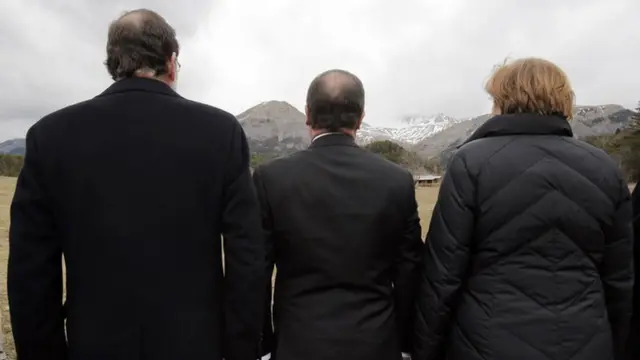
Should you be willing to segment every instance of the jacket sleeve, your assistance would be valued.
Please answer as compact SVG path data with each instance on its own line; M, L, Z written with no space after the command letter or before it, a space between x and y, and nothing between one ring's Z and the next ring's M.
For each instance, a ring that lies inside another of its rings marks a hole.
M623 359L632 312L634 272L633 263L633 245L632 204L627 184L621 181L619 199L614 217L611 225L605 228L605 249L601 273L604 288L606 305L614 343L615 359Z
M630 331L627 342L628 356L629 359L640 359L640 286L637 280L634 281L633 300L633 312ZM634 188L632 195L633 218L634 254L634 279L638 279L638 273L640 257L640 186L636 185Z
M10 250L9 255L7 284L13 334L18 357L23 360L56 359L67 359L67 348L64 327L62 264L62 253L61 244L56 229L50 201L46 195L44 178L41 165L43 161L37 147L34 128L30 128L26 138L26 155L23 168L19 176L11 208L11 223L9 237Z
M253 173L254 184L257 192L260 205L263 231L263 237L265 241L266 254L266 258L264 274L264 281L265 295L263 299L263 322L261 344L261 355L265 355L274 352L276 344L274 334L272 314L272 290L273 292L272 280L275 263L274 245L272 236L273 232L273 221L267 196L265 187L262 181L261 170L259 166Z
M431 222L426 240L418 296L416 302L417 312L416 316L413 360L444 359L443 343L450 327L451 317L457 296L465 278L470 256L470 247L475 224L474 208L476 187L464 160L458 152L452 159L442 182L438 200L433 212Z
M400 342L401 351L409 354L412 350L414 311L414 302L420 265L423 249L420 221L415 194L415 188L412 175L408 174L407 178L405 196L403 198L405 210L404 228L398 239L396 257L393 272L394 297L398 328L398 338Z
M242 129L236 120L230 142L231 144L225 171L224 196L224 208L222 217L225 260L224 308L225 316L225 337L223 353L226 360L255 360L259 352L260 322L262 310L262 303L264 264L265 253L257 198L251 179L249 164L250 155L246 138Z

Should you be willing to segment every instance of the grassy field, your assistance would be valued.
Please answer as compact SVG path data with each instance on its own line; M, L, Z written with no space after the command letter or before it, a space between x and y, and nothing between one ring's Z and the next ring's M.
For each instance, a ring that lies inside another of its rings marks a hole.
M12 340L6 286L6 275L8 255L8 242L7 238L9 226L9 209L15 185L15 178L10 178L0 177L0 306L1 308L0 319L2 326L2 334L4 341L4 349L9 359L15 359L15 351ZM437 195L437 188L427 188L417 188L417 197L419 205L423 231L425 234Z
M6 285L6 276L8 256L8 232L10 220L9 211L11 201L15 185L15 178L0 177L0 306L1 310L0 315L0 323L2 327L2 338L4 341L4 349L9 359L15 359L15 351L11 334L11 328L10 324Z

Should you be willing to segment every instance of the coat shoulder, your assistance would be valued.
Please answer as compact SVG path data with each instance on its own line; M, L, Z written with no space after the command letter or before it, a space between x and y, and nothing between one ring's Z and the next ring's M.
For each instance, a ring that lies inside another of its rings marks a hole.
M357 164L367 169L378 178L386 179L385 183L396 183L405 183L409 178L413 184L413 176L410 171L376 154L370 152L362 148L350 148L355 151L350 154L357 157ZM315 163L317 159L314 149L304 149L291 154L268 161L256 167L255 171L261 176L270 177L272 173L274 177L278 174L293 174L299 171L303 171L306 166Z
M580 158L584 160L582 163L599 172L607 171L612 174L619 174L618 166L608 154L602 150L581 140L575 138L555 136L539 141L522 141L518 136L507 136L503 137L494 137L478 139L463 145L452 156L460 158L468 164L478 164L486 162L495 156L499 156L504 152L526 154L528 149L536 148L539 149L546 149L545 153L549 156L562 157L568 159L576 159Z
M38 120L32 127L36 131L45 131L44 129L59 127L62 123L78 121L82 121L89 115L95 112L101 112L105 107L116 106L126 106L126 99L121 103L116 102L110 97L96 97L67 106L52 112ZM163 105L169 112L174 111L191 115L184 118L186 120L214 120L210 124L218 129L223 128L234 128L240 124L234 115L219 108L181 97L170 97L162 96Z

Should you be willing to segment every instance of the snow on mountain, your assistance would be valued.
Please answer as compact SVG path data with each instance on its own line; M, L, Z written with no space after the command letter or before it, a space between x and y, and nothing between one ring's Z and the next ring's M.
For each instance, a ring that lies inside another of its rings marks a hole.
M382 127L377 127L364 123L358 133L358 142L365 144L377 140L389 140L411 145L415 144L448 128L467 119L457 119L440 113L431 116L413 115L403 117L396 126Z
M362 144L366 144L374 141L381 140L393 140L393 129L389 128L372 126L368 124L363 122L359 130L358 130L356 138L358 143Z
M413 115L403 117L392 126L374 126L364 122L357 133L357 142L362 145L378 140L391 140L426 157L437 155L452 149L463 141L476 129L492 116L484 115L471 118L455 118L439 113L431 116ZM237 116L245 131L252 151L262 153L283 154L306 148L309 144L308 131L305 125L305 115L290 104L280 101L269 101L258 105ZM609 104L593 106L575 106L573 119L570 123L576 136L580 138L587 136L614 132L628 123L633 112L619 105Z

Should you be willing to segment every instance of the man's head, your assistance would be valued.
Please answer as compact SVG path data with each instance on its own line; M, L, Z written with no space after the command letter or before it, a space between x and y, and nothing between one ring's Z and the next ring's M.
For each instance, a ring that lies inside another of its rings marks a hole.
M485 85L485 89L493 100L493 113L498 114L531 113L543 115L561 115L568 119L572 119L572 111L574 104L574 94L568 78L564 71L550 61L536 58L524 58L512 62L508 62L496 67L492 75Z
M109 25L107 47L107 57L105 64L113 80L117 81L125 78L136 77L149 77L158 79L175 88L179 64L177 58L179 51L179 46L174 29L158 14L148 9L138 9L126 13Z
M353 136L361 124L364 116L365 94L363 85L359 78L352 73L342 70L334 69L322 73L314 79L308 89L306 103L306 124L310 128L312 137L325 132L344 132Z

